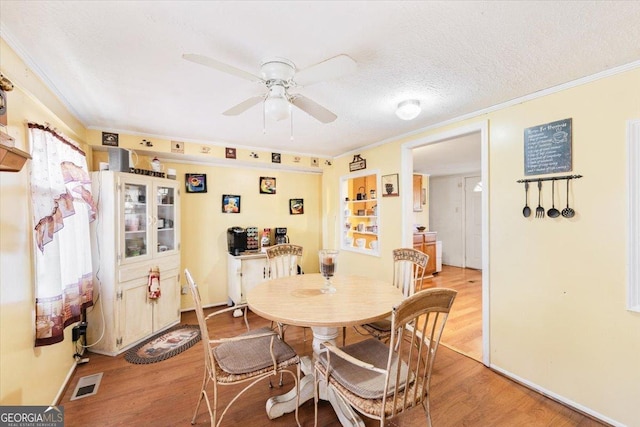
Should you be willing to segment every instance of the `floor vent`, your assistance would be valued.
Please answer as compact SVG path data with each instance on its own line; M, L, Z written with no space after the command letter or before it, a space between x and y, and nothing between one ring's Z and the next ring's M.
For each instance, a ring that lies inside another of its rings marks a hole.
M82 377L78 381L78 382L70 399L71 401L83 398L97 394L98 390L102 377L103 373L99 373L88 376Z

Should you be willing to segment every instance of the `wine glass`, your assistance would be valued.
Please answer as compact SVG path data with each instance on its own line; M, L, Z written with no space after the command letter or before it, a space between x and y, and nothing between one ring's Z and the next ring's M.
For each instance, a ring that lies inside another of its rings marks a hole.
M338 250L330 250L324 249L319 251L319 255L320 271L324 278L325 278L325 282L324 286L321 290L322 293L326 293L331 294L336 292L336 288L332 286L330 279L334 275L337 262Z

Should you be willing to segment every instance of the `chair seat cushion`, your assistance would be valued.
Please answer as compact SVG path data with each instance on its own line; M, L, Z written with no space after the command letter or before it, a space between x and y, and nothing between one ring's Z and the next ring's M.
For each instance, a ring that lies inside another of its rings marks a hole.
M352 364L332 353L330 357L331 366L329 373L333 378L351 392L365 399L381 399L384 394L384 387L385 375ZM373 365L377 368L386 369L389 356L389 347L377 339L370 339L341 348L345 352L362 361ZM323 372L327 370L327 352L322 352L319 357L319 363L324 367ZM395 374L390 376L388 396L395 386ZM400 378L405 378L408 366L402 361ZM391 372L396 372L397 366L397 358L393 358ZM400 383L399 390L404 389L404 383Z
M213 352L216 360L221 369L231 374L244 374L263 369L273 365L270 350L271 337L267 336L254 339L250 339L223 343L214 348ZM283 362L296 356L295 351L287 343L275 336L273 349L277 364ZM267 326L259 329L253 330L245 333L239 336L253 335L272 331Z

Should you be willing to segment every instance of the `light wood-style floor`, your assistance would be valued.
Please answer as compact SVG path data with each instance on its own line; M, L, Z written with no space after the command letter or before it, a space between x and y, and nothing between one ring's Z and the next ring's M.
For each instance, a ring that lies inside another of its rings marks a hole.
M432 278L425 280L425 287L441 287L450 288L458 291L454 304L449 315L441 343L453 349L478 361L482 361L482 274L481 270L468 269L443 265L443 270Z
M148 365L135 365L127 363L122 356L110 357L89 353L90 362L78 367L59 404L64 405L66 426L189 426L200 388L204 369L202 344L198 344L171 359ZM496 373L474 360L444 346L439 347L431 389L431 405L433 424L438 427L469 426L602 426L598 422L522 386ZM234 404L224 419L223 426L292 426L296 424L292 413L275 420L268 420L265 411L265 401L270 396L280 394L292 387L292 380L285 376L284 388L269 389L267 383L258 384ZM104 375L97 395L73 401L69 400L79 378L100 372ZM304 342L301 328L289 327L286 338L300 355L312 354L310 337ZM426 421L421 409L409 413L394 422L392 426L423 427ZM319 427L336 427L340 425L330 405L322 401L319 412ZM300 420L303 426L312 426L314 414L313 401L300 406ZM220 331L242 331L241 320L229 315ZM236 386L223 387L219 398L225 403L240 389ZM251 327L269 326L270 322L250 312ZM203 404L196 425L209 425L208 415ZM197 324L194 313L188 312L182 315L182 323ZM365 338L348 328L347 344ZM374 420L364 419L367 427L378 425Z

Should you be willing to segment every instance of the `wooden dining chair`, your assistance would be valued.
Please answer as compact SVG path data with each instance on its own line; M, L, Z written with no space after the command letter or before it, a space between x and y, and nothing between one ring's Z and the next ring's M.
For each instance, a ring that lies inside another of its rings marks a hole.
M391 321L392 325L390 341L386 344L374 338L340 348L328 342L321 344L322 349L315 364L315 385L314 390L315 412L315 426L318 420L319 385L322 380L329 392L335 392L348 404L346 409L351 417L356 417L356 412L380 421L380 426L385 426L386 422L408 409L422 405L427 418L427 425L432 426L429 405L431 375L439 343L449 312L457 294L455 290L440 288L432 288L417 292L393 308Z
M202 386L191 424L195 424L201 402L205 400L209 412L211 427L218 427L231 405L251 387L263 379L275 375L279 372L290 374L294 379L296 395L299 400L300 359L294 350L280 338L276 332L267 327L251 330L246 315L247 305L243 304L217 311L205 316L198 288L189 271L185 268L185 274L192 293L203 345L205 368ZM209 332L216 330L211 323L216 317L237 309L243 310L246 330L243 334L231 337L215 337ZM218 418L218 386L233 385L250 382L231 399ZM210 382L213 386L213 402L211 402L207 390ZM297 399L295 413L296 424L300 426L298 415L298 403ZM296 373L285 368L296 366Z
M414 294L416 290L416 286L421 286L424 277L429 256L420 251L410 248L402 248L393 250L394 269L393 274L393 285L402 291L404 299ZM391 319L384 319L379 321L366 324L360 326L367 333L381 340L389 340L391 333ZM358 327L355 330L359 332Z
M298 245L288 244L279 244L266 249L266 253L269 270L269 276L271 279L275 279L283 277L293 276L298 274L298 265L300 264L303 253L303 247ZM285 325L278 323L278 327L283 338ZM303 328L303 338L306 342L306 328Z

